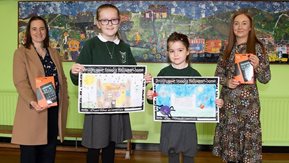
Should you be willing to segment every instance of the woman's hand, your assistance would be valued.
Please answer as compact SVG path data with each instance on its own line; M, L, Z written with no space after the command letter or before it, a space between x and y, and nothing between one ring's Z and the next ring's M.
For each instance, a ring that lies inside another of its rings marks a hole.
M146 96L147 94L147 99L149 100L153 100L154 95L154 91L152 90L148 90Z
M84 66L78 63L74 63L76 64L73 64L71 70L72 74L77 75L85 70Z
M40 112L48 108L49 107L42 107L39 105L38 104L36 101L31 101L30 104L33 108L34 109L38 112Z
M149 73L145 74L144 77L147 85L148 84L152 82L152 75Z
M239 84L240 86L240 82L234 79L229 79L227 82L227 87L232 88L230 89L235 89Z
M258 55L250 54L249 57L250 62L254 69L256 69L259 65L259 58L256 56Z
M222 108L224 104L224 103L223 99L216 99L215 101L217 106L220 108Z

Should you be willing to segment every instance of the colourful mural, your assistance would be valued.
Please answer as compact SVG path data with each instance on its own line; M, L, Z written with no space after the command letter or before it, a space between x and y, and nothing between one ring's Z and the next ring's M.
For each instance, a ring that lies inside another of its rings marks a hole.
M183 33L189 36L191 44L191 54L192 52L191 62L216 62L226 43L230 17L235 11L240 9L247 10L252 14L254 19L258 37L265 43L268 51L269 58L272 63L281 63L288 64L289 38L289 2L283 1L181 1L109 1L120 9L121 13L120 36L124 41L131 45L133 54L138 62L166 62L166 40L169 34L175 31ZM62 58L66 61L74 61L79 54L85 40L89 39L97 35L95 23L95 11L98 6L108 2L104 1L48 1L35 2L29 1L19 1L18 6L19 11L18 22L19 46L25 42L25 27L31 15L38 15L42 16L48 21L52 45L58 49Z

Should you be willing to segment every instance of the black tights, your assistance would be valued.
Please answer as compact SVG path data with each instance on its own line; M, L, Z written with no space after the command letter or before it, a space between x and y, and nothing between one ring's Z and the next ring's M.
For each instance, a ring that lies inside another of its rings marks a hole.
M169 150L169 154L168 157L169 163L180 163L179 154L180 153L177 153L173 148ZM194 158L192 157L183 155L183 163L194 163Z
M102 163L114 163L115 153L115 142L110 142L110 143L107 147L103 148L102 149L101 155L102 161ZM99 161L100 149L88 148L87 157L87 163L99 163Z
M24 145L20 145L20 157L21 163L53 163L55 162L56 150L56 144L54 143L52 144L42 145L32 146Z

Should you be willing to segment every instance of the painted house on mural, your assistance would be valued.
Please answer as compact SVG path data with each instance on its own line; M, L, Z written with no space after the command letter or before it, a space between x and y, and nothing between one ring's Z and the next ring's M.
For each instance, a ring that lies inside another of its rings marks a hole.
M190 39L190 53L193 54L197 54L204 53L205 51L205 39L201 38L196 38L194 39Z
M167 6L163 5L150 5L148 9L144 12L144 18L149 19L166 19L168 16L168 10Z
M220 40L206 40L205 47L205 51L206 53L210 53L217 54L215 53L219 54L221 51L222 45L222 41Z
M280 44L282 45L277 45L276 49L277 55L277 59L278 57L277 61L284 63L287 63L288 62L289 48L289 44Z
M93 12L79 12L74 18L74 20L75 26L79 28L82 32L84 31L93 29L94 21L94 17Z
M205 53L204 57L206 61L211 62L216 62L218 59L219 55L221 52L223 47L222 46L222 40L216 39L214 40L206 40L205 43Z

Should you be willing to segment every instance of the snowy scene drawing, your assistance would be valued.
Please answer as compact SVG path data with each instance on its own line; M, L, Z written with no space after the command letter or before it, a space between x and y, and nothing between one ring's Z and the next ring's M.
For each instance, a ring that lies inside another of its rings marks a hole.
M154 119L157 121L185 122L218 122L218 109L215 103L215 100L218 96L218 78L213 77L211 78L202 78L200 77L196 78L180 77L176 78L170 77L158 77L153 79L153 89L156 95L153 100L154 110Z
M84 113L114 113L127 112L144 111L144 89L145 85L144 80L144 75L146 68L143 66L136 67L132 66L86 66L86 71L80 75L79 84L79 112Z
M226 41L229 29L229 23L231 15L237 10L246 10L253 16L258 37L265 43L268 51L269 58L271 63L277 63L288 64L289 44L289 1L187 1L109 1L120 9L121 19L119 34L121 38L130 45L134 56L137 62L166 62L166 39L171 33L175 31L183 33L189 36L190 42L191 61L196 62L215 63L227 43ZM33 15L39 15L43 17L47 20L50 30L51 45L57 49L64 61L74 61L79 54L86 40L91 38L97 35L97 30L95 24L95 12L97 7L108 1L56 1L19 1L18 6L19 11L18 18L18 37L19 46L25 42L25 28L29 19Z

